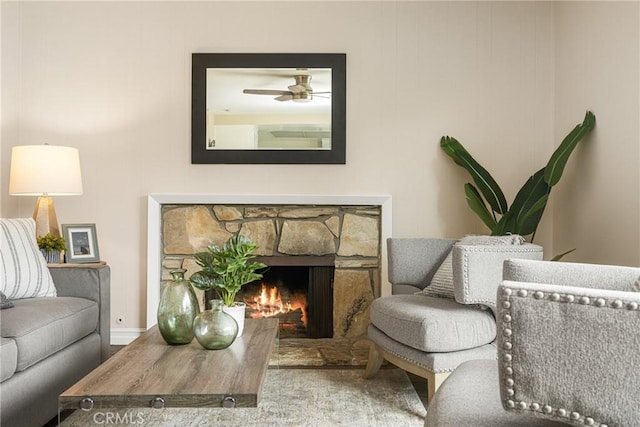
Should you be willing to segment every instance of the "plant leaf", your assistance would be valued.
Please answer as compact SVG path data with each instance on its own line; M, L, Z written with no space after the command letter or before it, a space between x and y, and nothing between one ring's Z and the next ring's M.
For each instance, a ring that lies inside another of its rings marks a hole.
M460 166L467 170L480 191L493 211L503 215L507 211L508 207L505 197L500 187L487 170L480 165L454 137L443 136L441 140L441 148Z
M509 210L513 215L513 223L510 230L506 230L524 236L535 233L544 211L551 189L544 180L545 168L539 170L529 178L518 192Z
M581 139L589 133L595 127L595 115L591 112L587 110L583 123L578 125L566 136L562 142L554 152L546 165L544 178L546 183L551 187L557 184L561 177L569 157Z
M467 203L472 210L474 211L487 227L491 230L497 225L495 220L487 208L478 191L471 183L466 183L464 187Z
M514 217L513 210L510 210L504 214L500 219L492 230L491 235L494 236L498 236L505 235L509 233L512 233L515 228L514 221Z
M567 251L563 253L557 255L553 257L550 261L557 261L561 260L564 256L576 250L576 248L574 248L572 249Z

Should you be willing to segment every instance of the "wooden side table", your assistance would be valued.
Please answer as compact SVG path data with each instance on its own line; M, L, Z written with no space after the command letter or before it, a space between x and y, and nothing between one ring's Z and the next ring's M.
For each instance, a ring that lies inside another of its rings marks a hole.
M95 268L106 265L106 261L98 261L100 262L88 263L63 263L47 264L48 267L51 268L70 267L73 268Z

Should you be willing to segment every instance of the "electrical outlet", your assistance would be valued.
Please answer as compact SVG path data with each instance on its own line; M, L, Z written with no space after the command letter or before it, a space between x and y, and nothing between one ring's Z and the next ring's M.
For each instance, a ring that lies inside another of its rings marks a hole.
M122 316L116 318L116 323L118 324L122 324L124 321L124 317Z

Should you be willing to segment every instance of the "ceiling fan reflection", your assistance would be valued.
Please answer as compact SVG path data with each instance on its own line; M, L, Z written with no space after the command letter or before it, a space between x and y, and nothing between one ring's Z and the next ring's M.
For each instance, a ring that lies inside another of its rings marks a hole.
M297 75L293 76L296 84L288 86L288 90L255 89L244 89L243 94L262 95L266 95L277 96L273 99L283 102L285 101L304 102L308 102L312 101L314 96L325 98L330 98L331 91L323 92L314 92L310 84L310 82L312 76L307 74L305 75Z

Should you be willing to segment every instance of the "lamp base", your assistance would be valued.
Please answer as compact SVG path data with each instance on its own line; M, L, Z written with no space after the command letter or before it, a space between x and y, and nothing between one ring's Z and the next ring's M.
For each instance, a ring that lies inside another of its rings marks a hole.
M39 196L36 202L33 217L36 223L36 237L43 236L47 234L51 234L57 237L61 237L53 200L51 196Z

